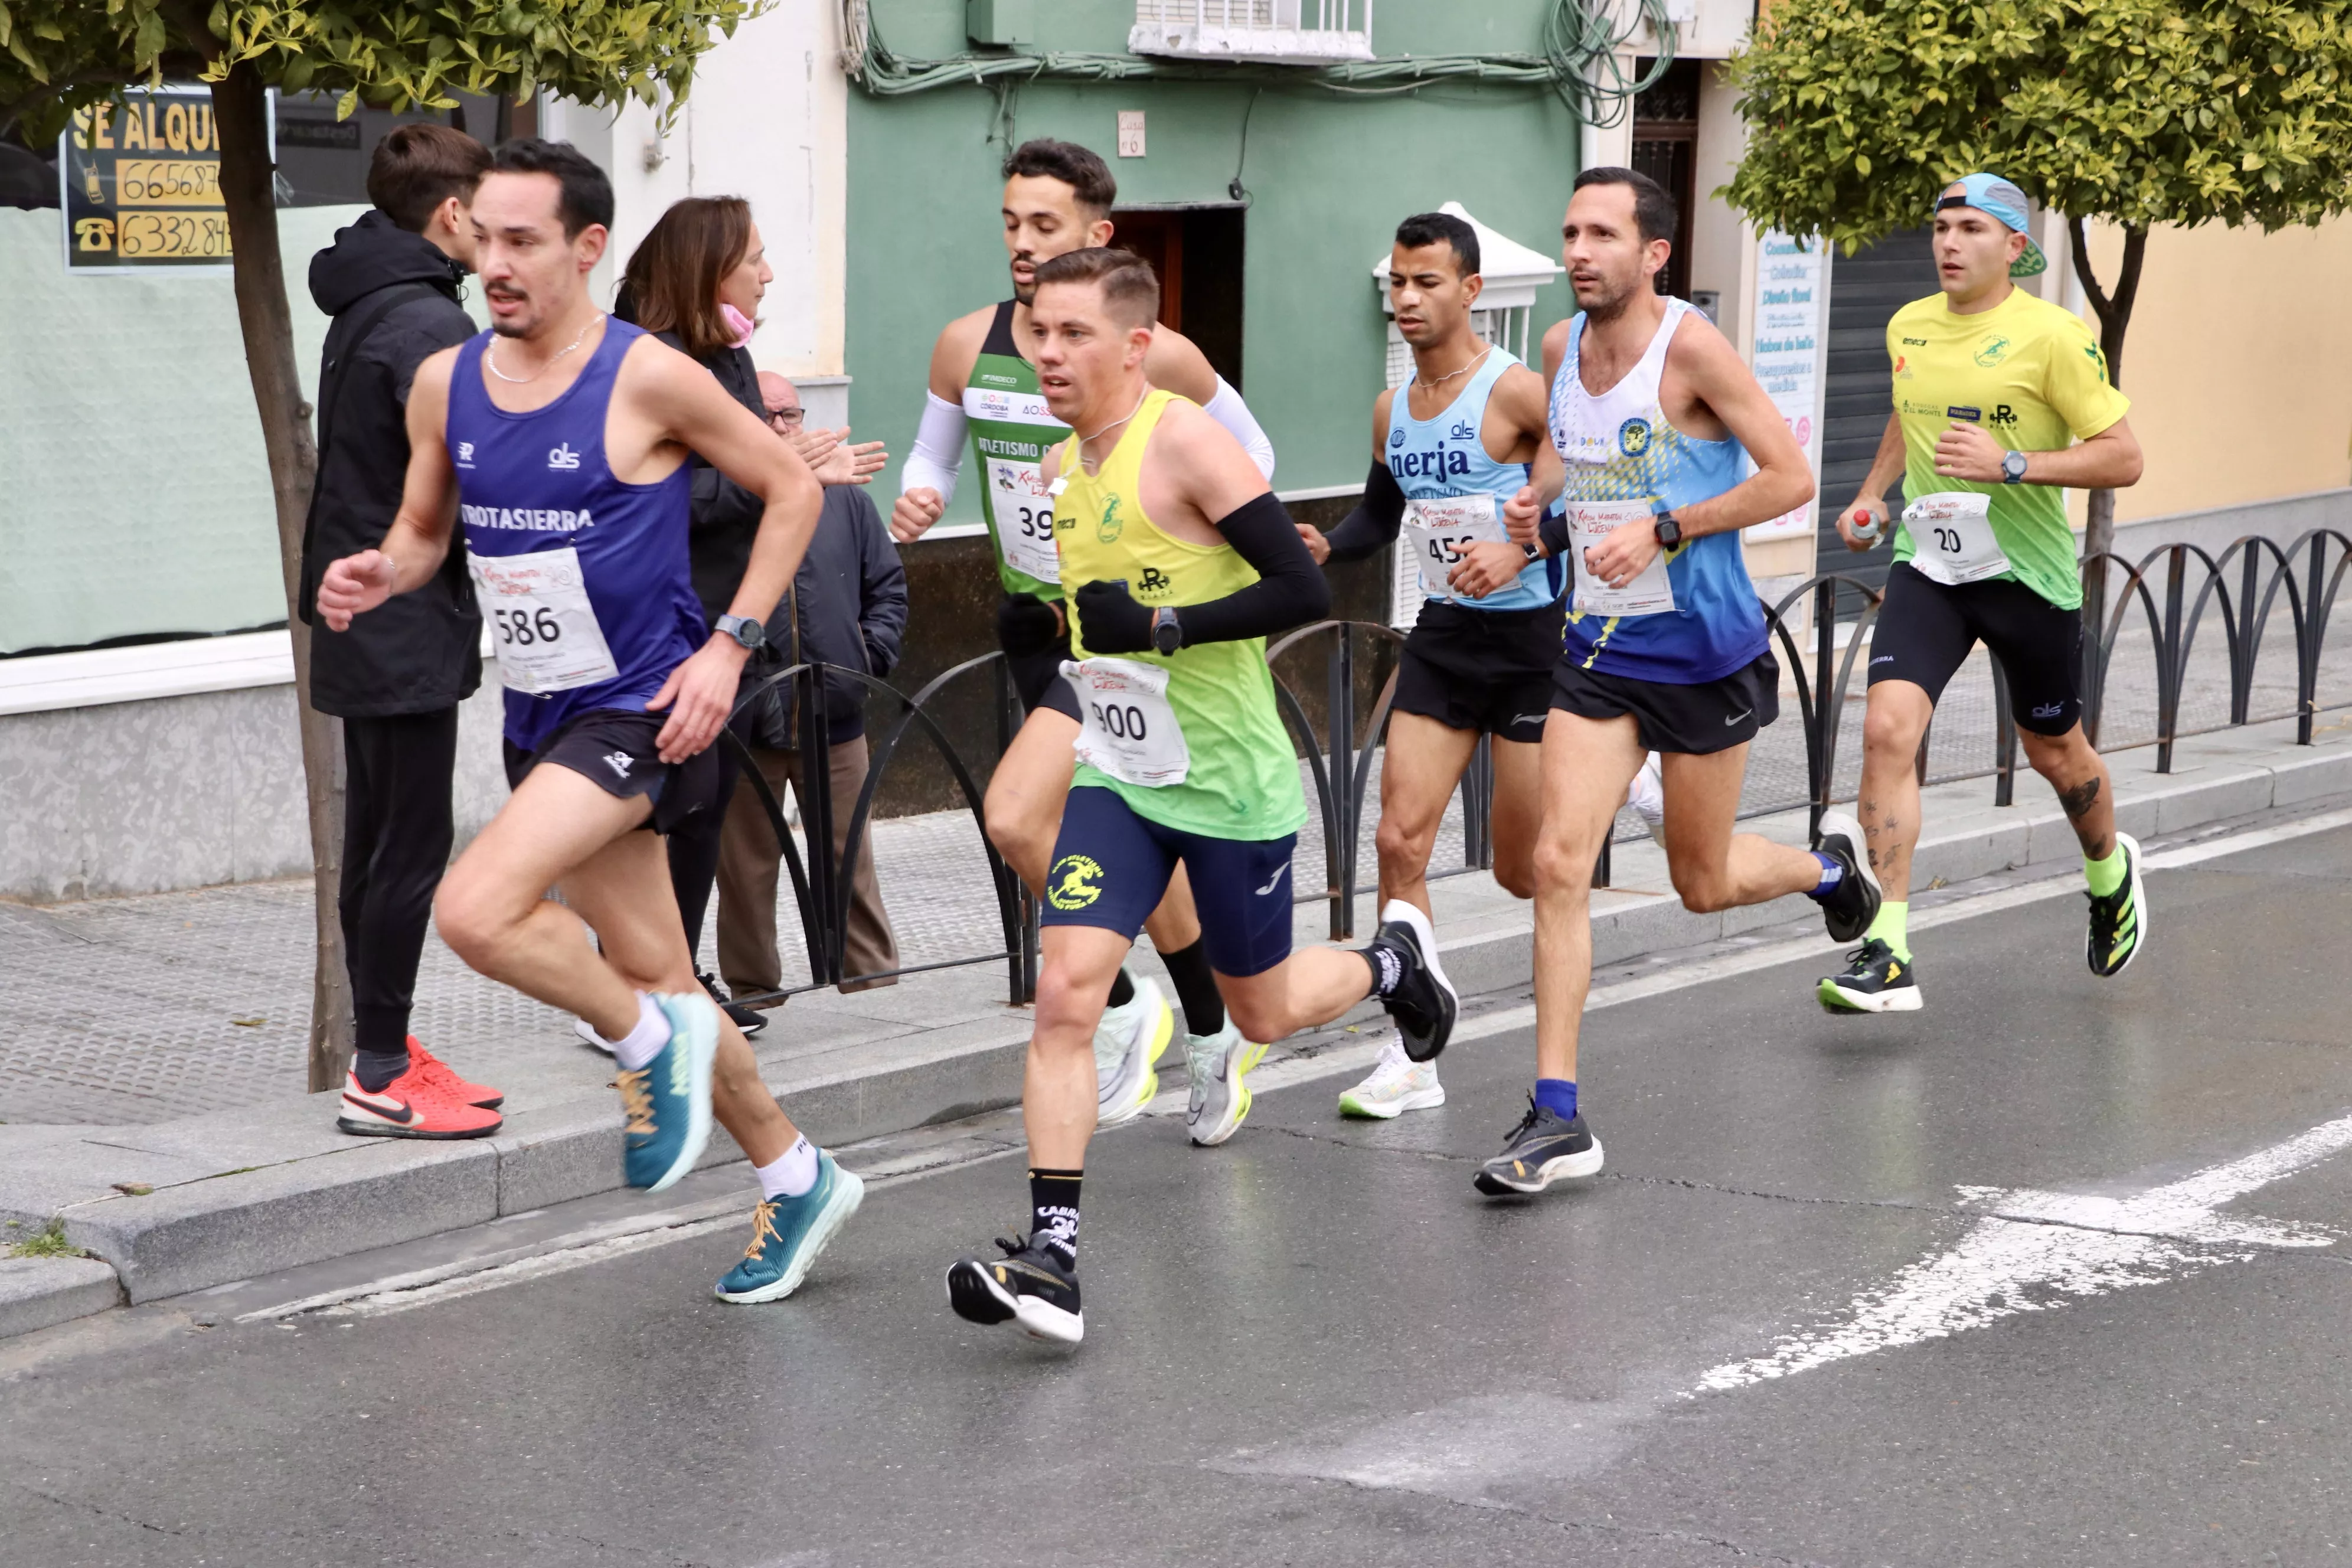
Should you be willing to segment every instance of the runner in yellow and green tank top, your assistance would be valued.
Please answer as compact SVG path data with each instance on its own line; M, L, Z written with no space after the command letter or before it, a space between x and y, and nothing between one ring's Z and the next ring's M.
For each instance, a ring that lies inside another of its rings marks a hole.
M1011 682L1028 717L991 777L985 808L990 840L1031 889L1040 892L1072 775L1077 706L1061 668L1071 648L1039 461L1069 430L1045 405L1030 354L1035 269L1061 254L1109 243L1118 184L1101 156L1076 143L1040 138L1016 147L1003 163L1002 220L1013 297L956 319L940 332L931 356L927 397L889 526L901 545L919 539L943 518L969 457L1000 590L995 624ZM1104 1125L1138 1116L1158 1089L1153 1064L1174 1037L1172 1011L1150 976L1121 973L1097 1041ZM1273 473L1273 447L1238 394L1181 332L1156 326L1142 366L1148 382L1194 400L1241 444L1262 476ZM1228 1026L1181 874L1148 926L1192 1038L1216 1037Z
M1292 951L1291 857L1306 812L1297 758L1277 710L1265 637L1326 615L1329 591L1298 532L1241 445L1198 405L1150 386L1144 374L1160 296L1150 266L1130 253L1089 247L1040 265L1031 316L1040 394L1075 433L1043 463L1076 657L1064 667L1081 710L1075 774L1043 889L1043 963L1023 1102L1031 1163L1032 1229L1001 1258L961 1258L947 1275L952 1310L975 1323L1018 1322L1033 1335L1074 1342L1084 1335L1075 1264L1084 1156L1099 1115L1097 1062L1088 1047L1132 942L1181 866L1189 876L1207 957L1230 1021L1222 1036L1191 1042L1189 1131L1196 1144L1221 1144L1237 1131L1251 1104L1244 1076L1273 1039L1334 1019L1368 996L1380 995L1416 1060L1443 1050L1457 1008L1426 915L1398 900L1367 949Z

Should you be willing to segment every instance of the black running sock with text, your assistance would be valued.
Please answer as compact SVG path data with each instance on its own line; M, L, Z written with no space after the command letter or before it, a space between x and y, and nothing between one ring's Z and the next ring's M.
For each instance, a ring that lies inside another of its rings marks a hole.
M1224 1028L1227 1016L1205 952L1204 940L1197 938L1192 944L1160 955L1183 1012L1188 1031L1195 1037L1211 1037Z
M1371 996L1383 998L1392 994L1403 977L1403 958L1391 945L1377 939L1371 945L1353 951L1369 963L1372 973Z
M1079 1203L1083 1172L1075 1170L1032 1169L1029 1173L1033 1209L1032 1246L1050 1252L1065 1268L1074 1268L1079 1217Z
M1115 977L1107 1005L1112 1007L1124 1006L1134 1000L1135 991L1132 982L1123 965Z

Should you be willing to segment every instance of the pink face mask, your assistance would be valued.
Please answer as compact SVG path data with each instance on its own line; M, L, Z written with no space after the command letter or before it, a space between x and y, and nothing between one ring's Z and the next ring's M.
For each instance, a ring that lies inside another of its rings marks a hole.
M719 309L722 319L734 334L730 346L738 349L746 347L754 334L756 322L746 317L732 305L722 302Z

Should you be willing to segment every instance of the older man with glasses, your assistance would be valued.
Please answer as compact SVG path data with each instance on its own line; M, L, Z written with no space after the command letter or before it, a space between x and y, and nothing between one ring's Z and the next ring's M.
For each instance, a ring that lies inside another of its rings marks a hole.
M768 622L768 644L788 664L813 661L882 678L898 663L908 611L906 574L879 512L861 484L828 485L817 532L789 591ZM718 951L722 979L730 994L740 998L775 991L783 984L776 927L780 846L756 791L739 788L730 801L722 833L719 874ZM835 857L845 850L852 810L867 772L863 684L845 674L827 674L824 685ZM877 881L869 837L851 871L851 902L844 948L845 976L882 975L874 981L843 984L844 992L894 984L898 962L894 933ZM780 798L788 782L803 800L811 785L790 692L782 688L766 694L740 721L762 776ZM806 427L805 410L791 382L766 371L758 376L762 403L772 427L820 462L848 431ZM783 665L772 663L748 675L763 679Z

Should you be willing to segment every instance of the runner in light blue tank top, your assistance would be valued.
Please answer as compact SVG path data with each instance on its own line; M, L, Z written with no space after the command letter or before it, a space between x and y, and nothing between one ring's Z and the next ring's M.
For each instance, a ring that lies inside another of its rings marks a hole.
M1560 563L1553 560L1530 561L1512 584L1480 597L1434 590L1460 557L1446 531L1417 526L1419 510L1412 503L1492 496L1497 531L1501 505L1528 482L1528 463L1498 461L1489 454L1482 434L1490 394L1505 372L1523 363L1498 344L1490 348L1454 401L1425 420L1412 416L1409 395L1391 400L1384 464L1408 500L1405 525L1428 595L1484 612L1543 608L1559 600L1563 580Z
M1361 504L1321 542L1334 561L1368 560L1393 547L1402 574L1398 621L1411 627L1399 658L1381 778L1380 895L1431 912L1426 872L1446 805L1484 739L1492 762L1494 877L1507 892L1528 896L1538 816L1538 761L1560 645L1562 562L1530 558L1502 526L1502 508L1528 484L1529 462L1547 447L1542 380L1501 344L1484 342L1472 324L1480 289L1480 233L1457 208L1412 216L1398 227L1388 266L1389 297L1399 333L1412 352L1410 384L1392 387L1374 402L1373 456ZM1411 1062L1398 1050L1339 1098L1343 1114L1385 1118L1444 1103L1434 1062Z

